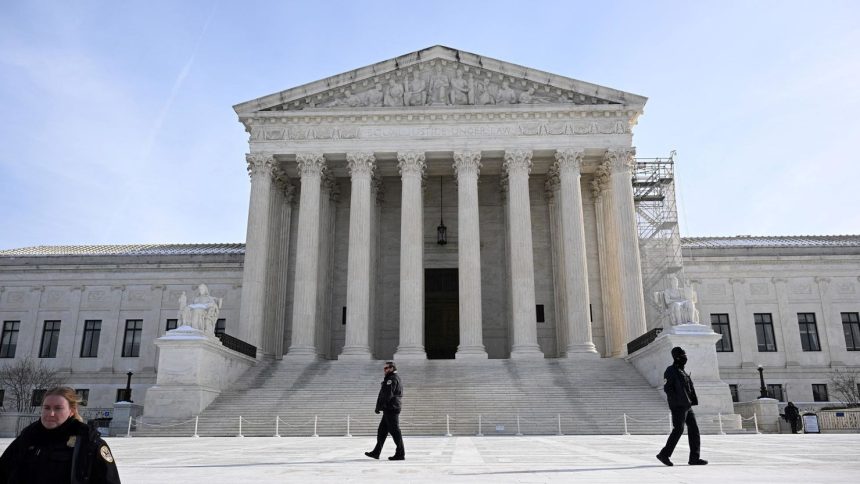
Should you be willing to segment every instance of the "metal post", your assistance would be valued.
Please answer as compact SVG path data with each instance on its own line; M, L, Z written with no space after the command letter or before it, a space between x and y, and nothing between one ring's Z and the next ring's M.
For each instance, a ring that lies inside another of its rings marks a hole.
M630 435L629 431L628 430L628 425L626 412L624 415L623 413L624 429L624 435Z
M726 435L723 428L721 413L718 413L719 422L720 434L722 435Z
M754 417L753 418L755 427L755 431L757 434L761 434L760 433L757 421L757 413L754 413Z
M244 435L242 433L242 416L239 416L239 432L237 436L238 437L244 437Z
M558 435L564 435L562 431L561 423L561 419L560 414L557 415L558 419Z
M127 433L127 437L131 437L130 431L131 431L133 417L129 415L129 419Z
M195 426L194 433L192 437L199 437L198 432L198 430L199 416L195 416Z
M279 433L279 416L276 416L276 427L274 437L281 437Z
M447 437L451 437L452 435L450 431L450 418L448 414L446 414L446 432L445 436Z
M519 414L517 414L516 419L517 427L517 431L516 435L518 436L522 436L523 434L521 433L520 426L520 418Z
M348 413L347 418L347 428L346 437L352 437L351 433L350 432L350 416Z
M319 437L318 433L317 432L318 416L315 415L314 420L314 432L312 436L315 437Z
M477 432L476 436L483 436L482 429L482 417L479 413L478 430L478 434Z

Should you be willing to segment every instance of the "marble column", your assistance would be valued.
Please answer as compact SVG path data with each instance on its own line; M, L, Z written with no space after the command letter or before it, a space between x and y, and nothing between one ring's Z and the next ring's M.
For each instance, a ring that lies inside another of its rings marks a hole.
M423 202L422 183L425 166L425 155L419 152L401 152L397 154L402 183L400 259L400 303L399 307L400 325L399 345L394 356L395 360L410 359L426 359L426 354L423 343L424 335L424 287L423 244Z
M259 352L261 344L261 335L264 325L269 246L270 218L269 210L275 162L273 155L268 154L253 153L246 155L247 167L251 180L251 189L247 229L240 311L240 321L238 327L238 338L257 347Z
M605 162L597 167L592 180L592 192L595 203L595 210L597 225L598 246L601 286L602 316L606 346L605 355L612 357L622 357L626 353L625 338L626 333L620 313L620 290L618 280L619 273L617 261L615 257L617 242L610 232L611 226L606 222L612 218L609 202L609 177L611 170L608 163Z
M537 342L536 315L532 235L529 190L528 180L532 164L531 160L532 152L523 150L505 151L503 168L507 176L508 188L509 224L511 283L513 341L511 352L511 359L544 358Z
M547 171L544 187L545 195L549 212L549 219L550 243L552 260L554 313L556 328L556 349L558 357L565 357L569 340L568 321L566 310L566 291L564 281L564 256L562 248L561 220L560 195L560 182L557 169L554 163Z
M617 242L618 279L620 288L622 321L626 323L626 339L625 344L647 332L646 325L638 234L631 178L635 162L635 150L631 148L608 150L605 156L611 168L609 183L612 220L612 232Z
M301 181L295 277L294 287L291 344L286 357L291 358L315 359L317 355L315 344L315 328L317 305L319 254L319 239L321 175L325 165L325 157L319 153L297 153L296 158Z
M351 179L351 189L347 284L347 311L345 344L338 359L371 359L369 340L370 317L371 258L371 179L375 166L375 158L373 153L362 153L347 153L347 161Z
M454 153L454 166L458 189L458 260L459 296L459 321L460 339L455 358L477 358L486 359L488 355L482 341L482 303L478 191L477 185L481 164L481 152L462 151Z
M272 301L275 305L274 312L273 325L267 333L267 338L271 339L271 351L276 359L282 359L284 352L284 337L286 318L287 288L287 275L289 267L289 248L293 198L295 188L284 175L281 181L280 205L278 213L278 227L276 267L276 274L274 292L276 296Z
M566 354L568 358L578 355L587 355L598 356L593 342L589 311L589 298L585 244L584 220L580 182L580 169L583 155L583 151L561 150L555 154L560 185L561 205L562 244L564 267L565 309L568 325L568 340Z

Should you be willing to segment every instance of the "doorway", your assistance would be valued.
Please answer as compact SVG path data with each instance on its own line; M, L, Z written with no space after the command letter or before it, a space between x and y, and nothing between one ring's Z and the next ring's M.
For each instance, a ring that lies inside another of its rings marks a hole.
M425 347L428 359L453 359L459 344L459 316L458 293L458 269L425 269Z

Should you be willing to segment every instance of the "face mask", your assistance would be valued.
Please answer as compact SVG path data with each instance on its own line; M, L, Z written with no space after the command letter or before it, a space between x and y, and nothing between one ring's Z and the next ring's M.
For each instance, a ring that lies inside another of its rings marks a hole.
M686 355L681 355L675 359L682 366L686 364L688 360Z

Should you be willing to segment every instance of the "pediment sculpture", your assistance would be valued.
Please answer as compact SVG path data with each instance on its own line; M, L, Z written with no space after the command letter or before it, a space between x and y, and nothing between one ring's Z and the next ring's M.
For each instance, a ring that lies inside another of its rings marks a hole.
M676 276L669 276L670 287L663 291L654 292L654 300L664 311L666 317L672 326L688 324L700 324L699 317L699 313L695 306L697 299L695 291L685 285L683 288L679 287L679 282Z
M186 292L184 290L179 298L179 310L178 314L179 326L189 326L210 335L214 336L214 330L220 311L223 302L223 298L217 298L210 295L206 284L200 284L190 304L188 304Z

